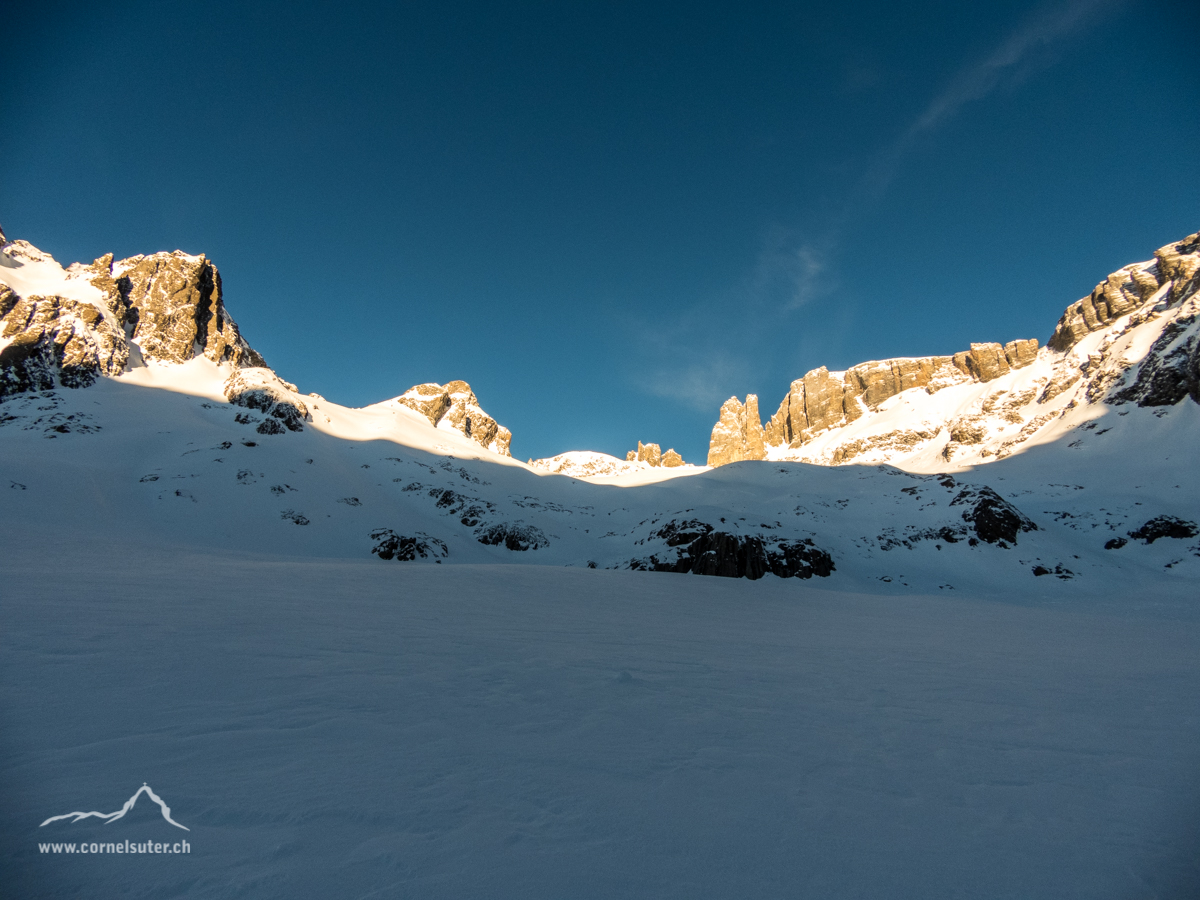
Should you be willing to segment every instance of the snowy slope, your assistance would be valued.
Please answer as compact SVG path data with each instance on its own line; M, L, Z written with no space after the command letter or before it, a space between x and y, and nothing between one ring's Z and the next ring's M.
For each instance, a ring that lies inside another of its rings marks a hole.
M147 359L84 390L56 389L12 394L0 406L0 475L10 486L0 527L7 534L61 532L65 508L74 522L119 529L141 543L213 549L435 564L516 562L539 565L672 570L725 575L818 578L853 590L1007 590L1050 575L1080 591L1127 588L1149 577L1194 581L1200 574L1200 486L1195 479L1200 406L1185 397L1169 405L1147 405L1130 397L1154 362L1195 344L1197 294L1163 287L1136 309L1060 350L1043 349L1032 364L986 382L904 391L852 423L773 457L710 469L653 467L577 453L535 468L485 448L466 434L396 400L354 410L297 390L264 368L230 366L200 354L181 364ZM827 460L831 451L924 423L939 436L910 451L863 450L849 467L798 464L797 458ZM582 465L597 467L586 480L552 473ZM966 421L981 437L953 441Z
M989 603L958 596L870 596L771 579L760 582L525 566L395 566L370 560L148 551L125 535L98 533L5 551L5 602L0 605L0 787L0 886L5 897L440 898L1019 897L1034 900L1193 896L1200 877L1195 857L1200 629L1193 597L1060 602ZM192 845L188 856L42 855L39 842L177 841L182 834ZM145 781L163 798L186 835L143 800L120 822L39 823L69 810L115 810Z
M1112 322L987 383L896 395L837 439L856 442L930 420L947 436L887 457L889 463L828 466L793 459L743 461L715 469L653 467L564 453L565 470L597 466L586 479L532 468L397 400L353 410L299 391L264 366L235 333L180 362L156 358L121 305L104 292L98 319L58 302L46 304L56 318L25 318L7 346L44 348L36 367L21 370L48 385L5 392L0 403L0 895L18 897L1192 897L1200 877L1194 851L1200 788L1200 404L1150 403L1192 349L1186 296ZM121 820L40 823L73 810L118 810L146 782L168 805L192 844L188 855L73 855L40 849L74 842L179 841L156 805L137 803ZM130 361L86 387L65 387L52 336L128 342ZM1021 423L1005 418L1005 403L1057 378L1067 358L1087 377L1040 404L1035 396L1010 411L1055 417L1008 453L1000 451ZM949 427L964 417L983 417L985 438L945 456ZM80 286L62 269L46 268L36 290L64 294ZM758 577L695 579L648 568Z

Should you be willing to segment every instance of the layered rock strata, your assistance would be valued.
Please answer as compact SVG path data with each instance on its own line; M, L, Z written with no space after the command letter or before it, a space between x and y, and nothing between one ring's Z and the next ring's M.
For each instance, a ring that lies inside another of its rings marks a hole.
M1167 305L1177 304L1200 289L1200 233L1159 249L1152 263L1127 266L1110 275L1096 286L1090 295L1069 306L1059 321L1047 345L1053 350L1065 351L1070 349L1089 333L1102 329L1117 319L1136 310L1165 288Z
M1034 340L979 344L954 355L866 362L839 373L817 368L794 382L763 430L762 449L753 438L755 428L746 406L733 398L723 406L711 440L709 460L712 465L768 456L834 464L860 459L882 460L903 457L932 445L946 461L1004 456L1079 405L1097 402L1168 407L1190 397L1200 403L1200 235L1193 235L1155 251L1153 260L1124 267L1099 283L1088 296L1070 305L1059 320L1043 354ZM994 387L944 408L907 401L924 411L898 427L894 416L875 426L863 417L882 412L881 404L900 393L918 388L930 395L953 385L998 383ZM844 439L822 440L812 452L807 448L816 438L862 420ZM1012 373L1038 363L1035 374L1011 379Z
M861 363L842 373L830 373L824 366L793 382L777 411L764 428L764 443L766 447L799 447L824 431L855 421L867 411L874 411L884 401L906 390L920 387L931 393L952 385L971 381L988 382L1032 363L1037 356L1037 340L1015 340L1003 346L997 343L972 343L971 350L948 356L894 359ZM762 454L742 458L765 458L765 447Z
M510 447L512 435L510 430L502 426L482 409L475 394L465 381L456 380L444 385L428 383L415 386L394 400L399 403L425 416L436 427L458 431L487 449L502 455L511 457Z

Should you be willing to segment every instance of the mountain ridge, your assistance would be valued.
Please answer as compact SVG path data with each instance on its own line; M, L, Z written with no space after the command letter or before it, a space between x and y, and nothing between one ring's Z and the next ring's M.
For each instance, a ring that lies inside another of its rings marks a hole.
M1200 488L1190 476L1200 458L1200 405L1186 402L1195 375L1197 298L1188 259L1139 306L1082 335L1068 350L1039 349L1033 361L1001 371L997 344L976 359L995 362L996 376L982 381L953 366L950 383L908 387L793 449L763 443L766 458L710 467L652 464L656 445L641 444L640 461L569 452L551 466L523 463L500 452L501 427L483 413L466 382L421 385L392 399L356 410L298 390L248 355L224 352L237 343L226 317L221 342L192 340L186 361L146 358L127 318L119 335L130 359L119 375L98 374L87 388L64 377L57 349L82 335L100 343L79 309L108 305L90 267L62 268L19 247L20 265L0 268L8 297L0 362L13 347L41 347L46 381L0 397L0 488L8 480L0 541L78 542L97 529L136 543L310 558L377 558L381 565L524 564L642 570L749 578L823 579L848 591L1010 590L1046 577L1072 591L1103 581L1134 591L1148 579L1200 580ZM28 310L50 295L57 317L31 318ZM194 307L182 303L184 333L193 335ZM168 338L178 334L170 317L159 317Z
M1039 349L1037 339L971 344L971 349L948 356L901 358L861 363L836 373L821 367L792 382L777 411L764 426L758 414L758 396L748 395L744 403L733 397L724 403L710 439L709 465L717 466L744 459L792 460L834 465L857 461L901 463L940 454L948 467L1005 457L1024 444L1054 433L1065 414L1081 403L1171 405L1188 396L1200 403L1200 341L1197 337L1195 299L1200 286L1200 233L1161 247L1151 260L1124 266L1099 283L1089 295L1066 307L1045 347ZM905 422L881 415L902 396L910 409ZM937 403L917 398L958 390L967 403Z

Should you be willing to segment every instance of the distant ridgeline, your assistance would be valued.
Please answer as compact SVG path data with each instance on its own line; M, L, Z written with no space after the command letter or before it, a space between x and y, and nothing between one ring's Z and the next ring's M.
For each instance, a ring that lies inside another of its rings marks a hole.
M247 410L238 421L256 425L260 435L301 431L312 418L306 401L319 395L300 396L296 386L279 378L243 337L224 305L220 273L204 255L192 256L177 250L115 261L110 253L87 265L75 263L64 271L54 259L23 240L8 242L0 230L0 400L21 393L92 386L101 376L118 376L149 361L179 364L201 357L232 368L223 388L228 401ZM422 383L392 401L425 415L435 427L454 429L499 455L509 456L511 433L483 411L467 382L455 381L445 386Z
M1037 339L972 344L970 350L951 355L866 362L839 373L820 367L793 382L775 414L762 426L756 395L726 400L711 434L708 464L715 467L746 459L789 459L828 464L889 461L936 451L948 462L966 464L1006 456L1080 403L1174 405L1189 396L1200 403L1200 346L1196 327L1200 234L1158 249L1153 260L1128 266L1108 276L1090 295L1067 307L1046 347L1039 350ZM934 397L951 387L995 383L982 397L974 390L960 404L958 394ZM1136 349L1149 345L1149 352L1140 357ZM904 393L904 403L887 402Z
M822 464L919 462L924 466L968 466L1009 455L1019 446L1056 436L1065 414L1082 404L1168 406L1200 398L1200 340L1196 321L1200 275L1200 234L1158 249L1152 260L1123 267L1066 310L1044 348L1033 339L978 344L952 355L865 362L838 373L821 366L794 382L764 427L755 395L727 400L711 433L707 464L716 467L741 460L791 460ZM105 376L117 376L152 363L179 364L202 358L220 367L226 400L245 409L238 421L266 435L300 431L310 422L313 398L277 376L244 338L225 307L220 274L210 260L176 251L115 260L111 254L66 269L25 241L7 241L0 231L0 398L60 388L85 388ZM406 407L426 418L435 428L456 431L493 453L510 457L511 432L486 413L466 381L418 385L384 404ZM653 468L689 469L677 452L642 443L623 460L587 450L529 462L538 470L582 477L617 476Z

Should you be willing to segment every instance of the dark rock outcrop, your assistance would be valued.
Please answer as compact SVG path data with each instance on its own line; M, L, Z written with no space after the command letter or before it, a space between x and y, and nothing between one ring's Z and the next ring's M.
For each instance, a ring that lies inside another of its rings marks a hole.
M101 374L116 375L123 371L130 355L125 334L115 318L94 305L66 297L33 295L22 298L5 285L0 285L0 335L12 341L0 353L0 397L32 390L45 390L59 386L77 388L91 386Z
M963 521L967 522L980 540L1004 547L1017 544L1018 533L1038 530L1038 526L1014 506L989 487L983 486L976 488L965 488L950 502L950 506L968 506L962 514Z
M1176 319L1165 327L1140 366L1133 384L1115 393L1106 401L1113 404L1133 402L1142 407L1165 406L1173 405L1190 396L1194 402L1200 403L1200 329L1193 327L1198 320L1196 314Z
M234 370L224 385L224 392L228 400L235 405L263 413L264 417L255 430L261 434L281 434L287 431L299 432L303 430L305 421L311 421L311 415L306 404L295 395L296 387L281 381L271 370L262 368ZM239 420L249 423L251 419Z
M650 536L665 540L668 547L683 547L674 559L661 559L655 554L644 560L632 560L629 568L724 577L758 579L768 573L784 578L828 577L835 569L832 557L809 539L783 540L761 536L740 536L716 530L709 524L695 520L678 522L672 520Z
M371 552L383 560L413 561L418 558L445 558L449 555L445 542L420 532L413 536L400 535L390 529L378 529L370 533L370 539L376 542Z
M479 529L476 534L477 540L484 545L502 545L512 551L521 551L536 550L549 544L547 536L539 529L530 525L507 523L499 523Z
M1148 545L1161 538L1186 539L1200 535L1200 529L1195 522L1184 520L1174 516L1165 515L1151 519L1137 529L1128 533L1130 537L1142 541Z

